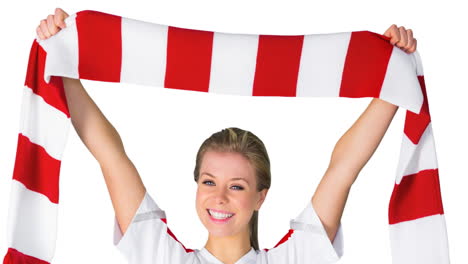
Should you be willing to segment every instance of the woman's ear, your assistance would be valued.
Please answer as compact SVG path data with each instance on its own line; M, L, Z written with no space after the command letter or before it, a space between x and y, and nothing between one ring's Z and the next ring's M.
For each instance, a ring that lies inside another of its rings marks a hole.
M262 191L258 192L258 198L256 210L258 211L262 205L265 199L269 189L263 189Z

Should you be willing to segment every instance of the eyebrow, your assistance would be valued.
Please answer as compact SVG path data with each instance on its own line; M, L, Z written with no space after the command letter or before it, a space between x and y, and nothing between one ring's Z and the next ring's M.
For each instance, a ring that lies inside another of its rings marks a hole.
M249 183L249 181L244 178L238 177L234 178L231 178L230 181L238 180L242 180L246 182L248 185ZM200 175L207 174L205 175L209 176L213 178L217 178L215 176L209 173L205 172L204 172Z

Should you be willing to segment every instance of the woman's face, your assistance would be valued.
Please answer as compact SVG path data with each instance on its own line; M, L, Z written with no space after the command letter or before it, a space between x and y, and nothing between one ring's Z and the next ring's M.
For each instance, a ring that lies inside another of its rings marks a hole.
M243 232L248 232L248 224L253 214L254 210L259 210L265 198L267 191L266 189L258 192L256 188L257 184L255 173L253 168L248 160L239 153L213 151L209 150L204 155L201 163L196 198L196 207L199 218L212 236L233 236Z

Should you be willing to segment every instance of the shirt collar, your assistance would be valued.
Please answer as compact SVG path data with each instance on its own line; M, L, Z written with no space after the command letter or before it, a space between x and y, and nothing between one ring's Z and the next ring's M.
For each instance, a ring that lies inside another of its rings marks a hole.
M235 264L255 264L256 262L257 254L253 247L251 250L239 259ZM204 247L200 250L200 252L203 257L207 259L210 263L217 264L223 264L223 262L222 262L213 255Z

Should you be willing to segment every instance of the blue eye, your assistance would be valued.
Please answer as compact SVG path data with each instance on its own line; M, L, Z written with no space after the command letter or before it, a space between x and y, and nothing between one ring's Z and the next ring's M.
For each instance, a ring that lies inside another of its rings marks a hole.
M232 187L237 187L239 188L234 190L243 190L245 189L241 186L234 186Z
M210 184L205 184L209 182L212 183L214 182L211 181L203 181L203 184L208 185L212 185Z
M202 183L209 186L214 186L214 185L213 181L207 180L205 181L202 182ZM232 188L236 188L233 190L243 190L245 189L241 186L239 186L235 185L237 186L232 186Z

